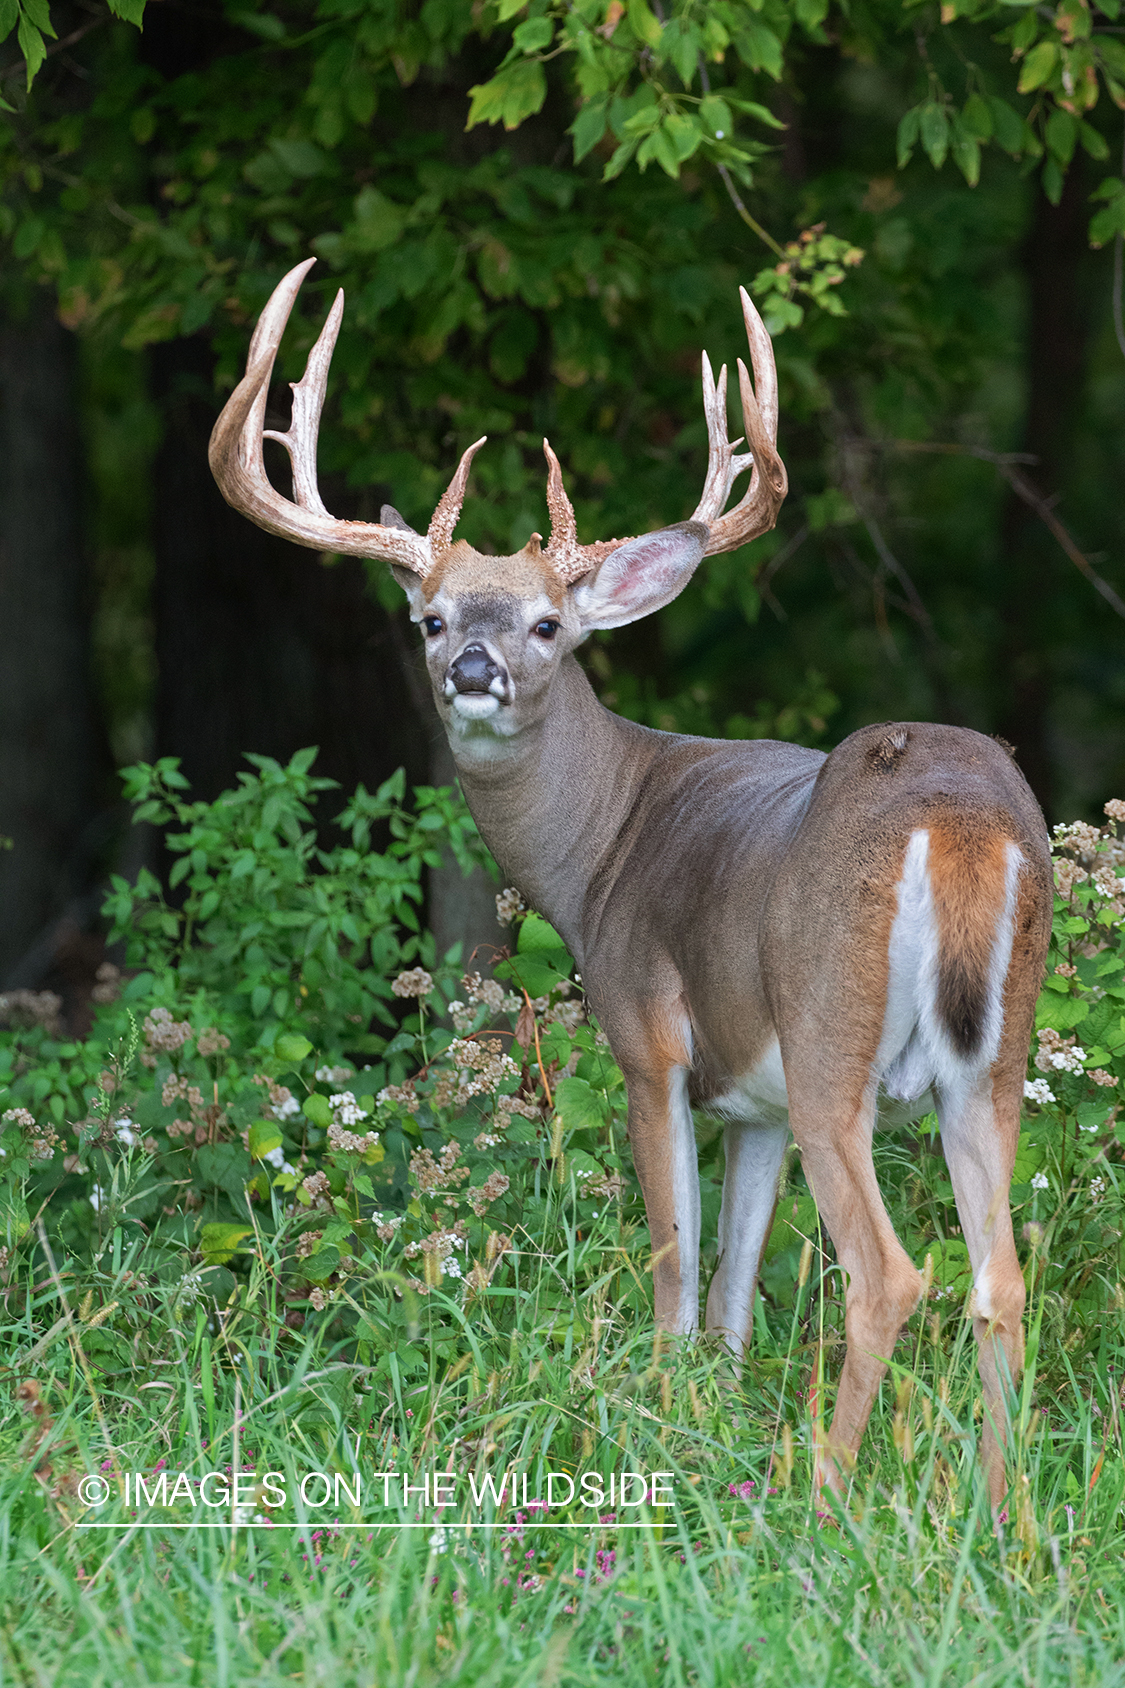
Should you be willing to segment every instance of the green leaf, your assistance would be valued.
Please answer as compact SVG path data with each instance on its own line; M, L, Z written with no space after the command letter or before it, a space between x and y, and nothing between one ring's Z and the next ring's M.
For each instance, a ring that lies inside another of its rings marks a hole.
M732 131L732 120L730 108L725 100L715 95L709 95L701 101L699 108L699 118L705 129L718 139L729 138Z
M549 17L536 17L529 19L517 27L513 33L513 43L521 52L528 54L536 52L550 45L554 34L554 23Z
M297 1064L304 1060L312 1051L313 1045L302 1034L286 1033L278 1037L273 1045L275 1055L282 1061Z
M968 134L979 142L987 142L992 138L994 128L992 112L988 103L980 94L972 94L966 102L961 114L961 121Z
M683 18L673 18L665 25L661 49L674 66L685 88L690 88L693 82L702 48L702 36L694 26Z
M643 44L651 48L656 48L660 46L663 33L663 28L645 0L628 0L627 11L630 25Z
M814 39L823 39L819 29L828 13L828 0L794 0L794 10L797 20L808 33L814 36Z
M116 16L137 27L142 27L145 5L145 0L108 0L109 9Z
M704 139L704 131L700 122L690 114L674 112L665 120L664 129L672 146L678 161L683 162L692 156Z
M1021 93L1033 92L1050 80L1059 63L1059 46L1057 40L1045 40L1040 42L1029 51L1023 64L1016 90Z
M347 230L348 246L362 252L379 251L394 244L400 239L406 223L407 210L388 198L372 186L365 186L357 195L353 203L354 220Z
M1068 112L1056 108L1048 118L1045 128L1045 137L1048 150L1064 165L1069 164L1074 152L1078 137L1079 127L1077 120Z
M562 939L550 924L536 913L531 912L524 919L521 926L517 947L518 953L523 954L535 951L566 949Z
M1043 167L1041 178L1044 193L1052 205L1057 205L1061 200L1064 182L1062 169L1055 157L1048 157Z
M987 101L993 124L993 136L1002 149L1015 157L1022 152L1024 140L1024 126L1022 118L1003 100L990 96Z
M899 168L904 168L911 158L914 145L918 140L920 125L921 107L914 107L905 113L898 126L897 137L897 160Z
M961 171L969 186L976 186L979 180L980 168L980 148L977 141L962 130L954 136L951 151L954 162Z
M340 1266L340 1250L334 1244L319 1247L316 1253L300 1264L300 1271L303 1276L314 1282L326 1279Z
M322 173L328 162L326 154L311 141L284 139L275 136L270 143L272 151L292 175L304 179L310 179ZM266 825L271 824L267 818Z
M575 164L581 162L601 140L607 127L607 101L603 98L586 102L568 132L573 136Z
M332 1122L332 1111L327 1097L319 1093L314 1093L307 1097L302 1106L303 1114L314 1124L326 1130Z
M559 1080L554 1093L556 1110L568 1129L584 1129L601 1126L605 1117L605 1102L601 1095L582 1078L568 1076Z
M249 1152L253 1159L260 1160L273 1150L281 1146L283 1139L280 1131L275 1121L257 1120L249 1128Z
M1079 141L1088 155L1096 160L1103 160L1109 156L1109 149L1108 144L1103 136L1089 124L1084 121L1078 121Z
M33 26L48 37L55 38L56 32L52 24L48 0L21 0L23 12Z
M782 68L782 44L776 34L765 24L752 17L740 23L735 40L735 45L739 55L748 68L755 71L763 70L776 80L780 79Z
M228 1223L210 1223L203 1226L200 1236L204 1265L209 1266L225 1264L231 1257L244 1237L252 1235L252 1228Z
M949 121L945 107L935 102L930 102L923 106L920 115L920 134L923 147L935 169L941 169L947 155L949 140Z
M21 14L18 27L17 36L19 47L26 63L27 85L30 89L34 76L46 58L46 48L41 33L31 23L25 14Z
M19 9L18 0L0 0L0 40L4 40L16 26L19 18Z
M740 112L753 117L767 126L776 130L785 130L788 126L765 106L757 102L735 97L727 93L728 103Z
M502 122L506 129L513 130L527 118L540 110L546 98L547 86L542 65L536 59L522 59L504 68L488 82L469 88L471 103L466 130L481 122Z

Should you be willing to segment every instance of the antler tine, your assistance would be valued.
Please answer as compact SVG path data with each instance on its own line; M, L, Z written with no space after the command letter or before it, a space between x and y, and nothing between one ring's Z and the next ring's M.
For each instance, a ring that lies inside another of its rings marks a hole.
M720 516L729 496L735 475L733 449L727 438L726 396L727 388L727 366L723 364L716 384L708 354L705 350L702 355L702 375L704 410L708 433L709 451L708 469L702 496L692 519L710 524Z
M739 288L757 391L757 397L744 362L738 359L739 383L748 453L730 457L729 474L723 499L713 514L703 508L712 480L716 443L710 413L708 419L712 461L703 499L694 519L708 521L712 532L704 555L713 555L739 547L772 528L788 489L787 476L775 446L778 409L777 378L770 337L745 288ZM737 474L752 466L750 486L734 509L722 515L722 506ZM725 445L725 406L715 420ZM706 407L708 370L704 370L704 390Z
M454 475L436 508L431 519L426 538L435 559L443 555L449 548L452 542L452 534L460 515L466 489L470 467L474 456L488 437L483 436L465 450Z
M271 295L252 337L247 372L223 408L210 438L209 463L223 497L230 505L265 530L309 548L391 561L424 577L432 570L434 559L427 538L405 529L333 518L325 509L316 487L315 454L317 433L328 370L343 308L341 293L309 358L302 381L294 385L294 415L288 434L269 433L286 446L292 462L297 503L283 497L269 482L263 462L264 417L274 360L299 289L314 260L307 260L288 273Z
M322 331L308 357L305 372L300 382L290 384L293 395L290 429L284 433L274 430L265 430L263 436L277 441L285 446L291 461L295 500L301 507L329 517L319 493L316 471L316 458L319 424L325 397L328 372L343 316L344 294L340 288Z
M548 467L547 502L551 528L550 538L542 553L556 575L566 584L572 584L597 567L611 551L626 542L618 539L582 545L578 542L575 512L563 484L560 464L548 441L545 437L543 445Z

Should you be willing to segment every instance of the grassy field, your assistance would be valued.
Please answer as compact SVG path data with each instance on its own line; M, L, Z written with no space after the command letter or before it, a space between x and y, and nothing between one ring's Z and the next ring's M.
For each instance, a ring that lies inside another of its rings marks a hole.
M352 800L354 845L313 861L307 752L284 770L271 763L216 805L186 806L144 769L136 780L147 818L178 820L190 894L176 911L151 883L113 893L137 947L85 1041L65 1043L51 1001L26 1001L24 1021L0 1035L0 1368L0 1685L167 1685L690 1684L1125 1684L1124 1181L1125 986L1124 803L1107 826L1060 837L1055 931L1011 1196L1029 1292L1027 1370L1008 1401L1009 1500L994 1525L976 1457L981 1427L966 1255L934 1121L876 1137L876 1165L894 1225L929 1282L881 1390L845 1506L817 1513L810 1474L843 1356L843 1284L794 1151L787 1162L747 1359L653 1332L649 1238L624 1131L624 1088L600 1032L585 1020L558 937L536 916L523 917L500 983L439 965L410 911L435 835L456 836L440 793L412 820L392 790ZM719 1128L699 1120L705 1279L713 1269L722 1150ZM395 844L378 857L365 829L390 815Z
M1042 1294L1033 1302L1028 1377L1012 1404L1012 1503L995 1534L974 1466L979 1406L969 1322L945 1299L916 1317L877 1407L846 1510L818 1518L809 1500L818 1375L838 1362L839 1300L815 1259L784 1331L760 1320L755 1352L744 1368L705 1346L654 1342L643 1272L628 1242L597 1232L579 1241L562 1199L546 1217L551 1252L527 1243L466 1314L461 1297L435 1290L419 1302L414 1342L427 1364L409 1381L391 1365L381 1378L332 1346L327 1323L294 1342L275 1294L277 1262L261 1248L233 1304L220 1316L172 1305L146 1282L143 1244L123 1255L117 1232L77 1306L67 1310L48 1268L4 1331L6 1397L0 1535L4 1680L23 1684L526 1683L1110 1683L1125 1680L1119 1317L1105 1332L1109 1391L1074 1367ZM549 1471L667 1473L658 1493L675 1504L557 1509L549 1517L628 1520L549 1530L535 1507ZM210 1505L136 1506L135 1472L154 1496L159 1475L223 1473L247 1471L237 1515L219 1478L205 1486ZM135 1325L132 1366L94 1368L84 1350L96 1306ZM474 1505L466 1476L517 1471L517 1506ZM431 1471L453 1472L440 1513L414 1492L402 1506L401 1473L416 1487ZM106 1503L84 1508L75 1486L82 1474L105 1474ZM557 1288L568 1276L584 1285L571 1320L559 1322ZM459 1329L459 1357L440 1360L432 1335ZM286 1494L267 1528L259 1480L280 1472L266 1500ZM349 1485L323 1507L324 1483L299 1484L312 1471Z

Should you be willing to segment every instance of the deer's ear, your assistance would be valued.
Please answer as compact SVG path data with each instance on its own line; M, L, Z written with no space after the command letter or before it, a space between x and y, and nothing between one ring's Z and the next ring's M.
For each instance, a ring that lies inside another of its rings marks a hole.
M416 621L422 616L425 601L422 578L411 569L392 563L390 567L397 582L407 595L412 619Z
M610 553L593 578L575 585L572 596L585 632L622 626L648 615L671 601L684 588L702 557L709 535L708 526L690 520L629 541Z

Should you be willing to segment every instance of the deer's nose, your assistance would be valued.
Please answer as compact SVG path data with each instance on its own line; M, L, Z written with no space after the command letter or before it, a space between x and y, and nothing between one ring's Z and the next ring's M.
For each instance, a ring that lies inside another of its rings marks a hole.
M504 681L503 672L483 645L475 643L467 645L449 666L448 677L457 693L487 693L500 690L494 683Z

